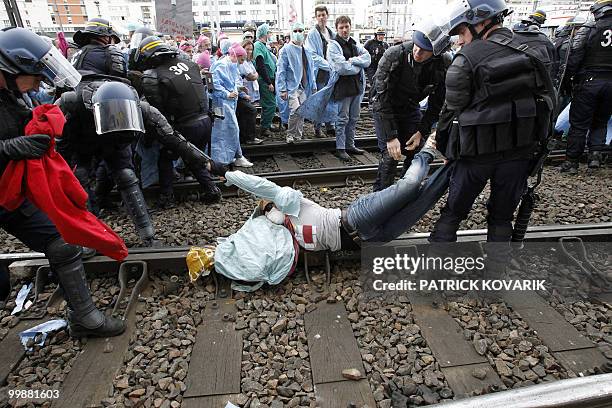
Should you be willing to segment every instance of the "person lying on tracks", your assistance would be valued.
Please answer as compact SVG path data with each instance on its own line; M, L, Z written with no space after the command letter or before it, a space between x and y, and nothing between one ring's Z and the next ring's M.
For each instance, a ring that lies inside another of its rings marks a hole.
M435 149L435 140L431 137L420 152L415 155L406 174L393 185L383 190L360 197L345 208L326 208L304 197L301 192L289 187L281 187L267 179L237 171L228 171L224 173L228 185L233 185L262 199L249 220L234 234L220 241L214 252L215 270L230 279L258 283L245 290L255 290L264 283L277 284L294 271L300 248L312 251L323 251L354 250L359 248L362 242L387 242L396 238L410 228L435 204L447 188L450 165L444 166L425 182L429 169L429 165L439 153Z

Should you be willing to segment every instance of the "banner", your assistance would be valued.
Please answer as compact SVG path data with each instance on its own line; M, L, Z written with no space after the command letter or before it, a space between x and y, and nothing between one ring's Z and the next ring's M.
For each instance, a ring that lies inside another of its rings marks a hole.
M193 25L192 0L155 0L156 22L156 27L158 31L164 34L174 36L193 36Z

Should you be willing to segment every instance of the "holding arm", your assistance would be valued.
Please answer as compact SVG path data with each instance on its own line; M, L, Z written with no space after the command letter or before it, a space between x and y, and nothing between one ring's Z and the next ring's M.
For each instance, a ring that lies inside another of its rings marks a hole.
M339 45L336 41L330 41L327 52L327 59L332 69L342 76L347 75L356 75L360 73L361 69L350 62L346 60Z
M371 56L369 52L362 46L359 44L357 44L357 49L359 54L357 57L353 57L348 60L354 65L361 68L366 68L370 66L371 62Z
M444 68L443 72L436 72L436 82L432 92L429 94L427 110L423 116L418 128L419 131L423 137L428 136L434 123L439 120L440 113L445 100L446 90L445 81L447 69L450 64L449 57L444 54L440 57L443 59Z

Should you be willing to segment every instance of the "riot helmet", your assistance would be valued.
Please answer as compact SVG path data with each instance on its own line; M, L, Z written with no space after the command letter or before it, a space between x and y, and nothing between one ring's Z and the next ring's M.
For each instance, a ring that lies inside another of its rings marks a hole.
M125 83L108 81L98 87L93 95L91 100L93 107L93 114L97 134L101 135L106 133L128 131L145 132L144 123L138 95L135 89Z
M417 45L418 47L428 51L432 51L436 57L441 54L450 46L450 37L442 31L442 28L435 24L432 19L427 19L416 26L412 37L413 43Z
M81 79L81 75L57 49L31 31L24 28L17 28L13 27L0 31L0 70L13 75L23 74L28 75L42 75L45 80L58 87L66 87L75 88Z
M136 65L140 67L147 67L154 63L159 57L166 56L174 57L178 55L178 50L175 48L170 46L160 38L155 36L150 36L143 39L136 50L134 60Z
M73 37L73 41L79 46L83 46L88 44L91 37L111 37L117 44L121 40L113 29L111 24L108 20L100 18L92 18L86 22L84 29L76 31Z
M256 33L257 27L254 22L250 21L248 22L246 22L243 27L243 33L250 32Z
M530 22L532 22L540 26L544 23L547 17L546 12L542 10L536 10L536 11L530 14L528 18Z
M377 27L375 33L375 35L386 35L386 32L384 28L382 27Z
M130 50L137 49L140 44L144 38L151 36L154 36L155 34L153 30L147 27L141 27L137 29L136 29L132 35L129 46Z
M597 20L607 15L612 14L612 0L596 0L590 8L590 10L593 14L596 21Z
M474 37L475 38L481 38L492 26L502 23L505 16L509 15L509 8L504 0L458 0L447 6L445 12L435 18L436 23L444 33L451 36L458 33L458 28L465 23ZM474 26L489 19L493 21L479 33L476 33Z

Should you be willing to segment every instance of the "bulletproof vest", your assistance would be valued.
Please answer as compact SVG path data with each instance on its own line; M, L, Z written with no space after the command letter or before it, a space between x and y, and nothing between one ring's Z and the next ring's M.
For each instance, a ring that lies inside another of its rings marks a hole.
M531 29L532 30L518 31L514 31L514 37L518 43L527 45L531 49L535 51L539 58L545 65L551 76L554 70L554 65L557 64L554 45L548 37L539 30Z
M550 107L541 105L540 95L545 83L551 79L540 77L546 73L537 71L531 57L506 45L496 44L492 39L510 40L500 33L492 35L489 40L477 40L463 47L457 54L466 58L472 68L472 101L458 116L458 126L452 130L459 156L465 157L478 156L509 151L533 146L547 134L550 123ZM515 46L522 46L515 41Z
M612 71L612 14L596 21L591 30L588 41L585 58L582 65L584 70L588 72L599 71L603 71L608 72Z
M161 89L155 90L144 89L146 95L150 91L157 92L161 95L164 102L163 106L156 106L171 123L180 123L197 117L208 112L208 101L206 89L201 77L198 65L193 62L175 58L169 58L154 69L158 78L158 85Z
M17 98L9 91L3 88L0 92L0 140L5 140L24 135L24 128L31 118L31 111L27 106L23 100ZM0 175L2 174L7 163L0 155Z
M418 63L413 60L412 53L413 44L401 44L402 50L398 69L391 73L389 80L390 83L388 87L393 105L396 107L407 107L414 108L433 91L439 80L444 78L446 72L442 59L438 57L433 57L424 63Z
M96 45L93 44L82 46L72 58L71 63L78 71L87 71L99 74L116 76L121 77L126 77L126 64L124 55L118 50L111 45Z

